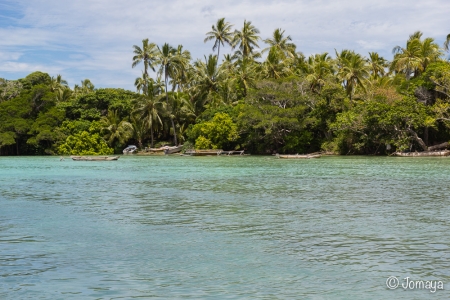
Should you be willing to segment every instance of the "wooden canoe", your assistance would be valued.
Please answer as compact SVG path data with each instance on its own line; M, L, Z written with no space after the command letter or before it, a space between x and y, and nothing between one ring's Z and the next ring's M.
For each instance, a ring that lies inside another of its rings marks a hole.
M394 156L405 157L434 157L449 156L450 154L450 150L445 150L441 151L434 151L414 152L410 152L404 153L400 152L396 152L393 154Z
M166 148L165 147L162 147L158 148L145 148L144 151L146 152L159 153L157 152L162 153L163 153Z
M184 153L185 155L196 156L209 156L214 155L216 156L224 150L221 149L209 149L205 150L188 150Z
M315 158L319 158L322 156L319 154L315 154L301 155L297 154L293 155L284 155L276 154L277 159L278 158L285 159L308 159Z
M71 156L72 160L77 161L111 161L118 160L119 158L119 156Z

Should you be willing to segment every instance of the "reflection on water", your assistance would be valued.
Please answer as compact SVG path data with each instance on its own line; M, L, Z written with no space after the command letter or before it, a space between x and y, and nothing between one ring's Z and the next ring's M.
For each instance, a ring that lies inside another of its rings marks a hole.
M440 280L450 285L449 193L450 159L370 158L323 158L315 160L287 161L264 157L123 157L117 162L76 162L50 157L32 158L0 158L0 299L37 298L53 299L158 297L169 298L210 298L383 299L443 299L446 292L388 290L384 283L389 276L410 277L419 280Z

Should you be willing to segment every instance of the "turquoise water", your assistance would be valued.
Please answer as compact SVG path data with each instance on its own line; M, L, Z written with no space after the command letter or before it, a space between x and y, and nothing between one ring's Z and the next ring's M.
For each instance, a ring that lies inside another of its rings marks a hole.
M285 160L265 157L123 157L113 162L89 162L59 161L59 157L0 157L0 299L123 299L160 297L168 299L450 299L450 159L432 158L401 158L327 157L311 160ZM388 290L385 280L390 276L420 280L442 280L445 288L432 293L428 290Z

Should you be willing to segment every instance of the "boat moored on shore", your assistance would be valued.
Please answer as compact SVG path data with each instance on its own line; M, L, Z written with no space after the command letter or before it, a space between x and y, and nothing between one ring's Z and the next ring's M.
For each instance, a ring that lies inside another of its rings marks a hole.
M450 150L445 150L441 151L434 151L414 152L396 152L393 154L394 156L403 157L445 157L450 155Z
M207 149L205 150L187 150L184 154L184 155L195 156L215 156L220 155L218 154L224 151L221 149Z
M77 161L114 161L119 159L119 156L71 156L72 160Z
M277 159L278 158L285 159L305 159L320 158L321 156L321 154L313 154L301 155L297 154L293 155L284 155L276 154Z
M180 152L182 150L183 146L184 145L181 145L177 146L171 146L173 147L166 146L163 151L166 155Z
M123 152L124 155L129 154L133 154L137 152L137 147L134 145L130 145L124 149Z

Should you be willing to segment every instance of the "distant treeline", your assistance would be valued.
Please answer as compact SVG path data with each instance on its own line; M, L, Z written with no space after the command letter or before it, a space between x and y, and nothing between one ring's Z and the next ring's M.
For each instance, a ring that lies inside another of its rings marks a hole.
M450 63L444 58L449 45L450 34L442 48L431 38L424 38L421 32L414 33L407 40L405 45L393 47L393 61L388 61L373 51L367 57L350 50L335 51L333 57L326 53L305 57L282 29L276 29L272 37L262 40L256 27L246 20L241 30L233 30L231 24L220 18L206 35L205 42L212 41L214 53L201 60L192 61L190 53L180 45L176 47L166 44L159 46L144 39L141 45L133 46L134 56L130 55L131 67L143 66L142 76L135 80L136 92L110 88L96 89L88 78L71 89L61 75L54 77L38 71L18 80L0 79L0 155L78 155L119 153L127 144L136 144L139 148L154 147L166 144L185 144L186 148L211 149L244 149L250 153L302 153L322 151L344 154L388 154L394 151L420 151L447 147L450 136ZM220 55L220 50L227 46L234 50L233 54ZM151 78L148 73L150 69L156 71L156 78ZM259 52L261 41L267 46Z

